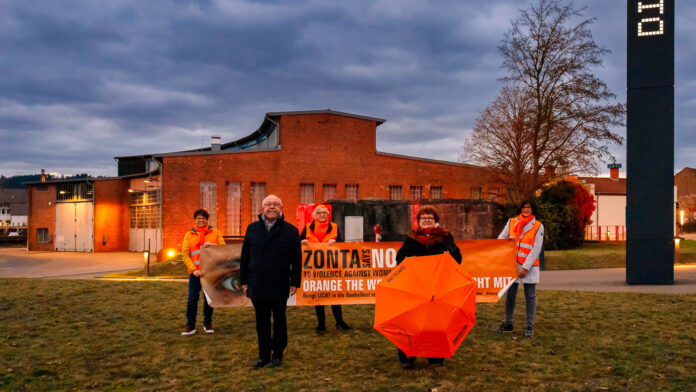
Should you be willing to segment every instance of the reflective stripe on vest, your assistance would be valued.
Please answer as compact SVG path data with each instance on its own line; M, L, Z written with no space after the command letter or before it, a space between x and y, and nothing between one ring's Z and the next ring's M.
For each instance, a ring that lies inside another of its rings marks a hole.
M336 224L332 222L329 222L330 224L328 231L324 237L321 241L319 239L312 230L311 227L312 222L306 225L306 238L308 242L313 243L327 243L331 239L336 239L338 230Z
M541 223L535 219L533 223L532 228L522 233L520 238L517 238L517 262L520 264L524 264L530 252L533 247L535 238ZM516 216L510 219L509 230L512 236L514 236L513 230L517 222ZM539 260L538 257L534 262L533 266L539 266Z
M200 270L200 253L201 255L200 246L199 233L195 231L190 231L188 238L190 252L189 254L192 261L196 269ZM209 242L217 244L218 240L218 233L215 228L211 228L205 235L203 242Z

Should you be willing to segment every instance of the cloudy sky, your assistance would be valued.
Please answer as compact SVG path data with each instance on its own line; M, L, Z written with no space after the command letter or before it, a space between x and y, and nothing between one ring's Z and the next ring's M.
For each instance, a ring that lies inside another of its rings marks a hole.
M116 175L115 156L174 151L209 145L210 135L220 135L224 143L247 135L259 126L266 112L330 109L383 118L388 121L377 129L379 151L456 161L464 139L471 131L476 116L499 93L502 58L497 48L511 21L530 1L515 0L271 1L71 1L0 0L0 175L36 173L41 169L67 174L86 172L95 175ZM696 165L696 69L690 61L696 56L696 1L677 1L675 120L676 145L675 170ZM626 0L576 0L576 7L586 7L585 16L597 18L591 29L596 42L612 52L595 72L608 84L620 102L625 102L626 32ZM625 166L625 145L611 147L618 161Z

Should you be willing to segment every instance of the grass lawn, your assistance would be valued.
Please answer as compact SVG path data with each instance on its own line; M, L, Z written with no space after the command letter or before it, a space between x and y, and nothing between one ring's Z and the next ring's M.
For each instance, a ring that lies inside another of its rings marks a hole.
M550 270L592 269L597 268L625 268L625 252L626 254L625 242L586 242L583 247L574 250L552 251L545 251L545 269ZM679 249L677 263L696 263L696 241L690 240L681 240Z
M180 259L172 261L168 261L160 263L154 263L150 265L149 276L164 279L188 279L189 275L185 264ZM104 276L107 278L139 278L147 276L144 268L123 272L114 273Z
M440 369L425 368L425 359L419 359L416 370L404 371L397 365L395 348L372 328L374 306L344 306L345 320L355 328L346 332L330 330L320 336L314 332L315 316L311 306L288 309L289 345L281 369L250 369L257 355L253 310L249 308L218 309L214 318L216 334L182 337L179 333L183 325L187 284L175 282L129 282L11 279L0 279L3 288L0 294L0 390L25 391L78 390L331 391L457 391L619 391L696 390L696 296L540 291L535 339L521 338L522 322L512 336L493 333L503 313L503 303L477 305L477 324L455 355ZM517 320L524 320L523 295L519 298Z

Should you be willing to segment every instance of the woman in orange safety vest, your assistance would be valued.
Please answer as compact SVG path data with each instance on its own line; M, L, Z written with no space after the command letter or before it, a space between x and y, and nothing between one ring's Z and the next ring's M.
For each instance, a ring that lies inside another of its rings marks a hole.
M518 277L507 291L505 309L505 319L497 329L498 332L508 333L513 331L513 317L518 287L518 283L523 283L526 301L526 324L525 337L534 337L534 322L536 310L536 285L539 280L539 256L543 247L544 227L535 217L536 213L536 205L530 201L524 201L519 205L518 215L510 219L498 237L500 239L508 239L516 241Z
M224 240L221 234L214 228L208 224L209 213L204 209L200 209L194 212L194 226L185 235L182 244L182 250L181 255L189 273L189 279L188 298L186 314L187 322L185 330L181 332L183 336L196 334L196 320L199 295L202 288L200 280L200 256L201 248L213 245L224 245ZM212 320L213 308L209 306L207 301L204 297L204 329L206 333L215 333L212 324Z
M301 234L302 244L313 243L327 243L330 245L336 242L344 242L337 224L330 222L328 208L323 205L318 205L313 212L313 221L305 226ZM332 310L336 323L336 328L344 330L352 329L349 325L344 322L342 315L342 310L341 305L331 305ZM325 314L323 305L315 306L318 323L316 329L317 333L325 331Z

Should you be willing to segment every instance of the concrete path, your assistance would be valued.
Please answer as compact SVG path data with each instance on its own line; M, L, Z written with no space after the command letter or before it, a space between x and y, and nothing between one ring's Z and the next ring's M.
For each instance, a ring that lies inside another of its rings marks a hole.
M53 252L29 252L24 248L0 248L0 277L52 278L67 279L81 279L98 277L114 272L144 268L143 253L119 252L97 253ZM538 289L545 290L610 292L627 292L681 294L696 294L696 265L676 265L675 270L675 285L627 285L625 281L625 268L551 271L542 271Z
M63 278L67 279L90 278L107 274L113 272L132 270L145 267L143 253L119 252L97 253L62 252L29 252L24 248L0 248L0 277L25 278Z
M674 273L675 281L674 285L627 285L626 280L626 268L619 268L549 271L542 271L540 275L540 282L536 287L541 290L585 291L602 292L629 292L675 294L696 294L696 265L675 265Z

